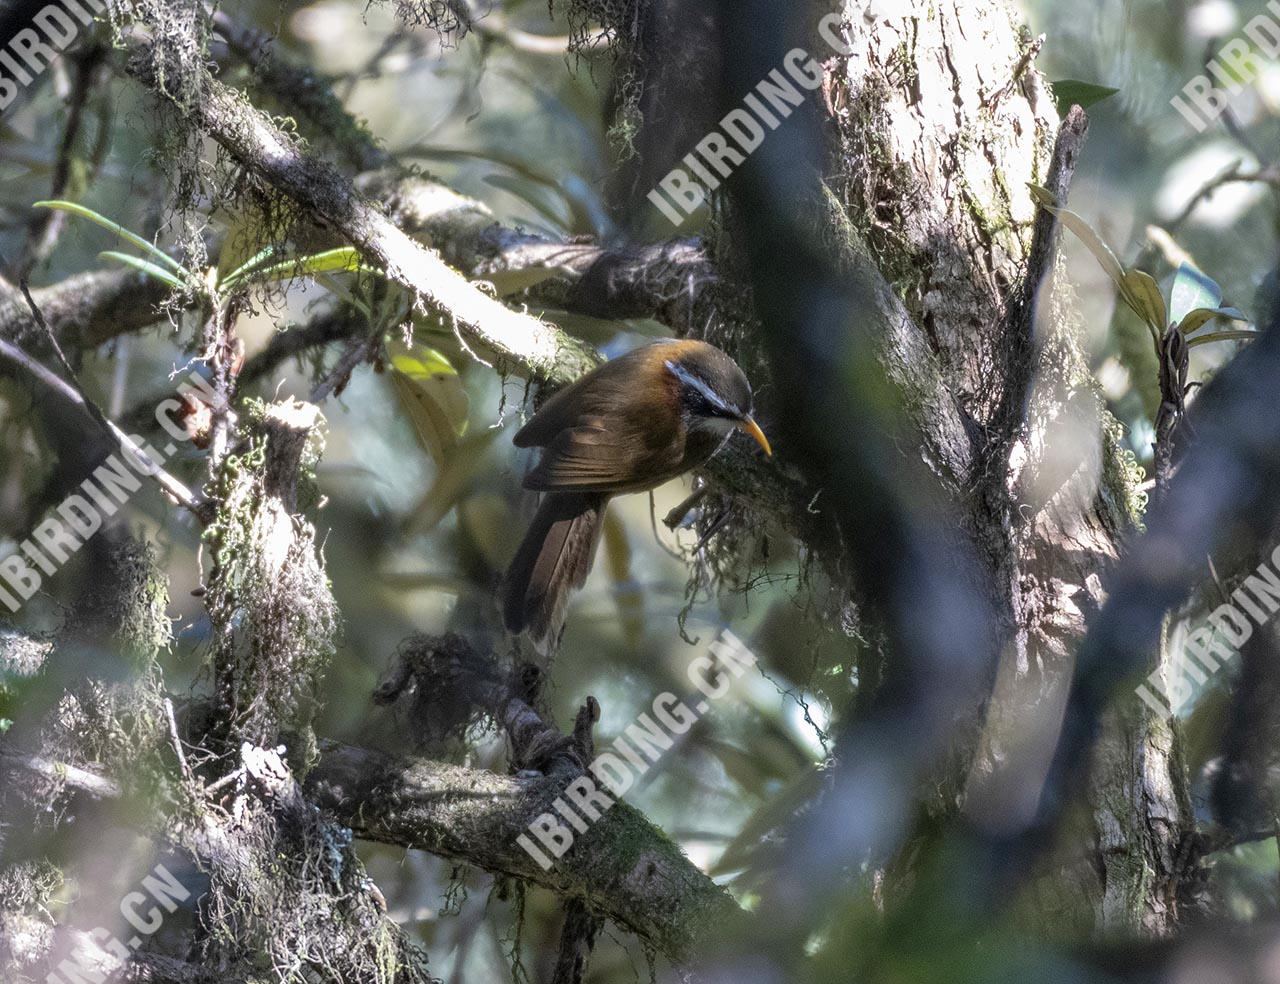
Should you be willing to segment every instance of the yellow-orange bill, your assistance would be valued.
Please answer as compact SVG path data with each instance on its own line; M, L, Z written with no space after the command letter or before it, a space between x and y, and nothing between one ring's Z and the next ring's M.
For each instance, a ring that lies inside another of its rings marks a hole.
M763 448L767 455L772 455L771 447L767 438L754 420L749 417L737 423L738 428L751 436Z

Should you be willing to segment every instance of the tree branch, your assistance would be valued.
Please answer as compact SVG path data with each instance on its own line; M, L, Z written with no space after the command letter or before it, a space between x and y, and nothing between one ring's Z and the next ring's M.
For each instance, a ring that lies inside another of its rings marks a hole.
M166 471L155 462L122 430L104 416L75 388L11 343L0 339L0 360L6 360L23 369L37 381L68 402L81 408L97 423L101 425L122 451L150 465L147 474L154 479L164 492L203 522L207 522L210 517L208 506L178 479Z
M1025 272L1017 290L1013 294L1002 321L997 349L1003 354L1002 393L992 419L990 452L997 465L988 472L1002 482L1007 469L1007 456L1018 431L1025 424L1028 402L1039 364L1044 341L1037 330L1037 316L1056 254L1055 243L1058 227L1056 216L1046 208L1037 211ZM1065 205L1073 176L1088 130L1088 117L1079 106L1073 106L1059 129L1045 185L1060 204Z
M188 90L199 81L203 99L189 111L193 123L230 153L237 162L307 210L315 218L334 227L392 279L444 313L469 342L520 373L562 384L577 378L599 361L591 348L536 318L510 310L452 269L438 255L410 238L328 163L309 154L234 90L208 76L198 80L189 77L193 70L152 47L137 43L128 71L163 99L166 90ZM166 78L159 79L156 62L166 64Z
M743 917L731 897L689 862L679 849L637 810L624 802L617 803L548 871L544 871L515 841L563 792L562 781L549 777L517 778L424 760L403 758L332 742L321 742L321 760L305 781L309 798L362 838L426 851L586 900L593 909L643 937L676 963L689 962L699 943Z
M663 833L631 805L619 801L548 871L544 871L515 841L563 792L563 778L520 778L421 759L399 757L330 741L320 742L321 759L305 780L304 792L309 802L331 812L336 821L364 839L428 852L444 858L471 864L488 872L516 877L569 897L583 898L592 909L641 936L672 961L685 964L695 959L695 948L713 934L730 928L745 917L731 896L695 867ZM59 777L64 787L97 799L116 799L122 794L116 781L86 769L50 762L0 747L0 771L16 771L44 779Z
M96 271L72 276L54 285L34 290L33 296L61 345L70 349L93 348L118 336L142 330L160 318L157 308L170 294L170 288L165 284L132 270ZM50 347L47 340L35 324L25 300L19 292L0 300L0 337L40 353Z

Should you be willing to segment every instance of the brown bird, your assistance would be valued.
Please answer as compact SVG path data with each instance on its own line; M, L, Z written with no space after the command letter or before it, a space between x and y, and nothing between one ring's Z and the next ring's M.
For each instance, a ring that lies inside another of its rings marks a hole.
M752 417L752 391L744 374L732 359L716 347L698 340L668 340L647 345L602 365L552 397L514 437L515 446L544 448L539 465L524 479L524 487L546 493L506 576L504 618L508 630L516 634L527 630L535 642L559 636L570 591L582 587L591 568L608 501L613 495L648 490L708 461L738 429L750 435L771 455L769 442Z

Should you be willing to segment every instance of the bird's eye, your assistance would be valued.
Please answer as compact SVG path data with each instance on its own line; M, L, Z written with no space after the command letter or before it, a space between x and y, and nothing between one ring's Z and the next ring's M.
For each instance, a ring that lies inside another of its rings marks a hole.
M734 419L735 415L731 410L700 393L694 392L691 396L689 404L690 410L696 415L706 417Z

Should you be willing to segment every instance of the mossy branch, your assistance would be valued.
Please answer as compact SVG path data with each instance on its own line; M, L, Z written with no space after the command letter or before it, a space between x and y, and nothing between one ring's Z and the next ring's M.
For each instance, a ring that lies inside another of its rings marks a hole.
M591 348L532 316L512 310L450 268L439 255L411 238L329 164L309 153L239 93L211 77L194 80L174 76L196 71L139 42L128 67L131 73L161 98L176 87L186 92L198 85L203 97L198 104L174 107L194 125L224 148L240 165L300 206L317 221L333 227L392 280L403 285L450 320L469 343L510 370L555 382L571 382L598 362ZM160 79L156 64L166 64L165 78Z
M677 964L697 963L697 947L723 934L728 938L745 915L729 894L693 865L674 843L634 807L618 802L550 871L543 871L515 840L563 791L563 780L547 776L515 777L422 759L407 758L324 740L318 762L309 774L303 789L307 802L327 811L360 838L427 852L535 884L569 897L584 899L593 909L632 931ZM57 765L0 747L0 769L38 779L49 769L57 768L65 789L98 799L117 799L120 787L111 777L90 770ZM205 855L223 854L229 843L215 851L209 838L223 839L232 833L206 825L174 836ZM33 795L39 786L22 786Z
M515 841L563 793L563 781L547 776L513 777L420 759L403 758L332 742L321 742L321 759L305 783L309 798L365 839L416 849L542 886L565 896L585 899L594 909L634 932L679 965L696 961L696 947L722 932L729 932L744 915L730 895L697 869L667 836L631 805L619 801L546 872Z
M33 297L63 349L92 348L119 336L141 330L159 320L158 307L171 293L166 285L132 270L90 272L71 276L54 285L32 291ZM32 318L30 308L19 292L0 300L0 339L9 340L32 352L43 352L49 348L48 340Z

